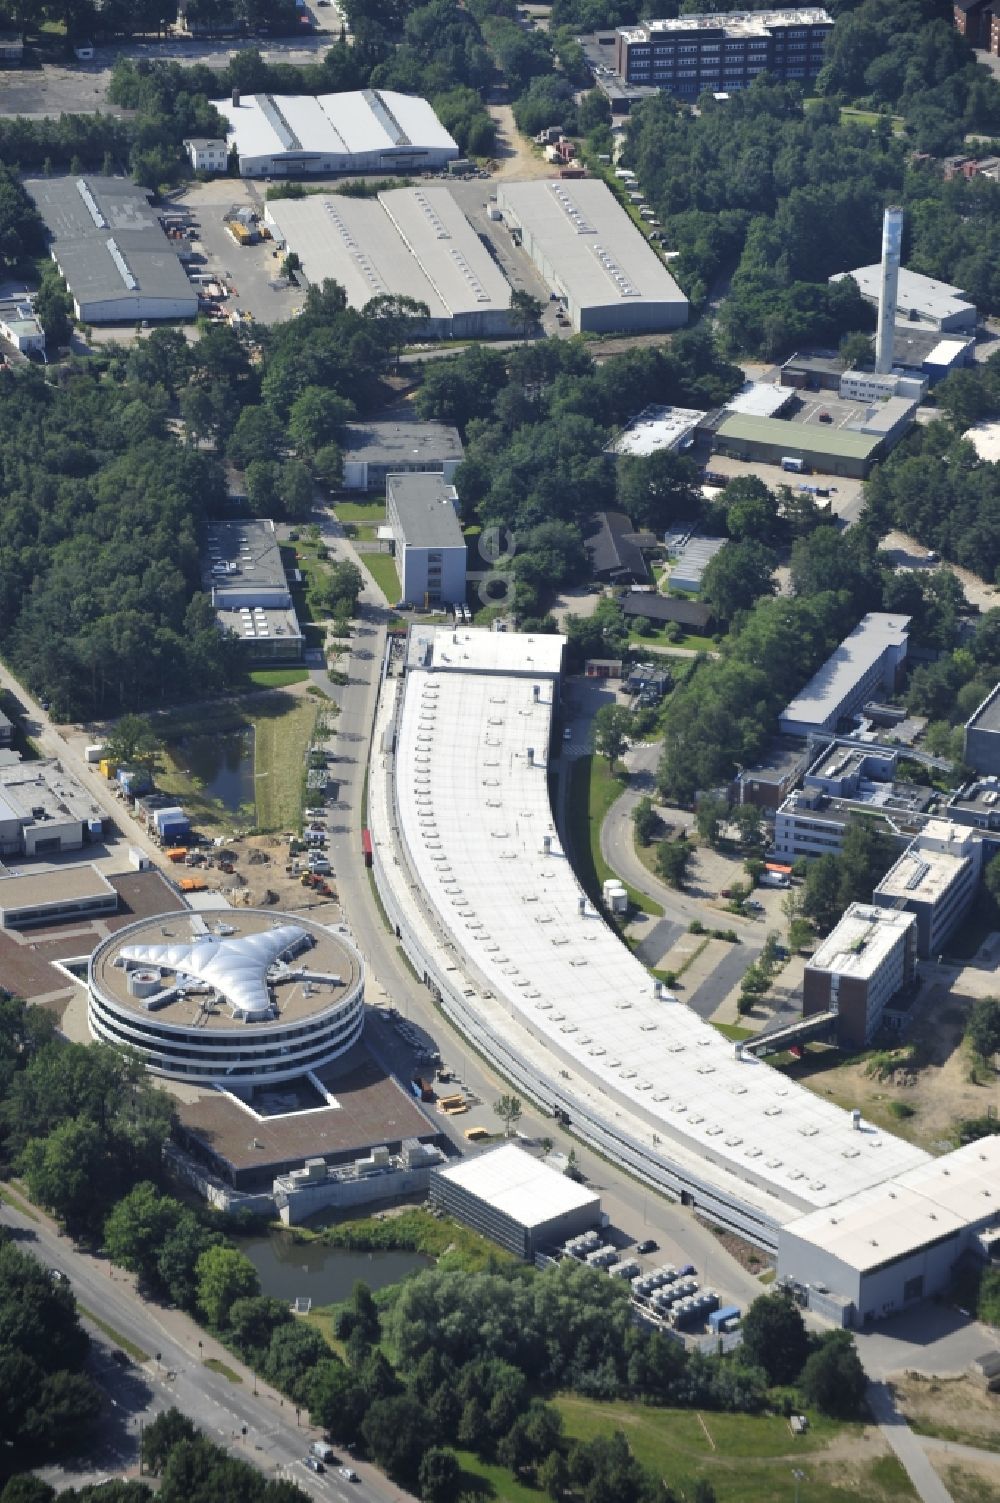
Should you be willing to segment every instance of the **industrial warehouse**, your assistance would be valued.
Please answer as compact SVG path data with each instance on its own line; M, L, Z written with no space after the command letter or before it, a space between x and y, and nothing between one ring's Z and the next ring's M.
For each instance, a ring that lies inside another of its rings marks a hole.
M66 176L26 179L24 185L33 200L51 238L50 252L71 293L77 319L96 324L130 321L194 318L198 311L197 294L150 204L146 191L123 178Z
M821 1280L826 1260L809 1233L815 1218L835 1216L838 1204L880 1189L888 1197L901 1178L931 1164L947 1175L949 1156L938 1160L813 1094L728 1041L675 998L627 951L584 896L561 847L547 793L549 749L561 670L562 638L415 626L382 685L370 772L368 813L376 886L408 958L450 1018L526 1095L573 1126L574 1133L638 1177L771 1251L778 1250L780 1271L807 1286L810 1304L846 1325L872 1314L869 1251L844 1249L844 1278ZM942 1288L948 1270L927 1252L939 1234L916 1222L907 1236L895 1236L876 1289L880 1313ZM995 1205L970 1196L951 1224L956 1252L998 1217ZM991 1140L976 1147L999 1168L1000 1143Z
M312 96L259 94L242 97L236 89L231 98L215 101L215 107L228 123L230 143L238 158L241 177L295 176L368 171L439 170L459 156L458 147L426 100L394 92L369 90Z
M682 327L688 321L688 301L640 231L636 228L604 182L595 179L500 183L496 205L515 242L523 247L551 291L564 302L575 332L619 333L660 332Z
M308 281L317 284L330 277L345 289L350 306L360 310L378 296L408 297L427 307L428 317L420 323L423 334L446 338L503 336L513 332L510 314L511 288L446 187L388 189L373 200L323 194L268 202L265 216L276 241L297 253Z

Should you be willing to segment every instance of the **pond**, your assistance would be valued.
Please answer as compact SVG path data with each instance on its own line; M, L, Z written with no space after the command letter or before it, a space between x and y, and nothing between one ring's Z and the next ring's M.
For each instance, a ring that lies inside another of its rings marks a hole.
M299 1296L309 1296L317 1307L337 1303L348 1299L356 1281L361 1280L375 1290L400 1281L409 1274L432 1266L433 1260L419 1253L403 1250L353 1250L330 1247L318 1241L296 1242L288 1235L277 1232L271 1235L239 1240L239 1246L258 1270L263 1294L291 1302Z
M171 744L170 752L177 765L204 789L206 795L222 804L226 810L236 813L245 808L253 810L255 806L254 763L254 739L252 726L244 730L221 735L188 736Z

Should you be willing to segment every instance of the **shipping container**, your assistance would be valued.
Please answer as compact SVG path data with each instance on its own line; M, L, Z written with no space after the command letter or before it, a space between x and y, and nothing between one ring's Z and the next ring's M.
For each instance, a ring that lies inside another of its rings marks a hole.
M109 759L101 759L99 765L100 772L106 779L110 779L114 778L117 768L117 764Z
M715 1333L719 1332L732 1321L737 1321L741 1315L738 1306L728 1305L714 1311L709 1314L707 1323L709 1330Z
M149 857L137 847L131 846L128 849L128 858L130 866L134 869L140 871L151 869L152 863Z
M99 764L105 756L105 747L101 744L94 744L86 747L84 753L86 762L91 765Z
M187 853L186 847L180 847L170 848L165 851L166 858L172 862L177 863L183 862Z
M373 850L370 832L368 828L364 828L362 832L362 849L364 860L364 864L369 867L372 866L373 858Z

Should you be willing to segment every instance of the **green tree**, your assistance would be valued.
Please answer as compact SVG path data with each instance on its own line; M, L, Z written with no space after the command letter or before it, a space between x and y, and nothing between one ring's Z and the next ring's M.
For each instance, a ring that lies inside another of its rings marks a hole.
M728 543L709 562L703 574L701 595L723 621L731 621L738 612L748 610L762 597L777 592L773 576L777 560L775 554L761 543L750 541Z
M325 445L336 442L344 426L355 414L354 404L338 394L316 386L306 386L290 407L287 429L291 441L300 452L312 456Z
M854 331L845 335L840 342L838 354L846 370L871 368L874 358L874 343L870 335L861 331Z
M621 757L632 729L632 715L625 707L615 704L600 706L594 718L594 742L596 751L607 758L610 769L613 773L615 762Z
M106 756L118 764L145 766L151 771L155 769L158 755L162 748L162 742L146 717L129 713L121 717L105 738Z
M370 1406L362 1422L361 1428L367 1447L378 1464L396 1481L407 1488L417 1484L421 1460L426 1446L426 1420L422 1406L408 1396L398 1395L389 1398L377 1399Z
M742 1326L743 1338L742 1355L749 1365L761 1368L767 1375L769 1382L776 1385L790 1385L798 1379L809 1353L808 1338L800 1311L788 1297L782 1294L766 1294L755 1299L745 1313Z
M243 408L227 445L227 455L233 463L244 469L253 461L272 461L280 455L284 447L284 433L280 420L270 408L265 406L249 406Z
M1000 1052L1000 1000L990 997L978 999L974 1002L969 1014L965 1030L965 1039L976 1054L989 1061Z
M254 1366L259 1366L267 1354L275 1333L279 1328L291 1325L293 1317L286 1302L262 1295L234 1299L230 1307L227 1322L230 1339L243 1356ZM271 1377L273 1381L284 1387L277 1377Z
M226 1328L231 1307L236 1300L257 1296L260 1292L259 1278L253 1263L234 1247L214 1246L207 1249L199 1256L196 1266L197 1290L197 1303L210 1325L218 1329Z
M833 928L843 910L840 900L841 882L840 865L835 854L825 853L810 863L805 882L802 905L802 911L805 916L814 920L820 932L824 934Z
M265 1377L277 1387L297 1399L304 1397L307 1387L304 1380L315 1365L326 1357L329 1348L322 1334L313 1327L295 1321L283 1322L273 1330L263 1368Z
M636 838L642 846L650 846L659 828L660 820L655 808L653 800L650 796L644 795L637 803L633 811L633 819Z
M299 461L285 461L279 466L276 483L276 491L284 516L291 520L303 520L311 514L314 496L314 490L312 476L307 466Z
M30 1139L21 1156L21 1169L32 1197L50 1209L73 1236L94 1229L103 1212L102 1202L94 1193L94 1187L107 1178L112 1167L108 1151L108 1140L96 1123L82 1116L60 1123L47 1137Z
M182 1212L180 1203L162 1194L150 1181L142 1181L117 1203L104 1223L104 1246L112 1261L133 1272L146 1276L154 1268L166 1236L174 1229Z
M727 482L718 500L726 509L726 528L731 538L737 541L755 540L764 543L774 542L779 532L778 503L776 497L760 479L754 476L741 476Z
M335 1441L351 1442L357 1438L369 1401L364 1389L356 1376L337 1359L329 1357L315 1364L305 1381L305 1395L309 1408L311 1421L326 1430Z
M857 1353L853 1338L849 1332L839 1330L825 1334L802 1368L799 1384L805 1401L814 1406L823 1414L840 1419L855 1419L861 1414L867 1385L867 1378Z
M419 1494L424 1503L456 1503L461 1493L461 1469L454 1452L438 1447L432 1447L425 1451L420 1461L418 1477Z
M504 1124L505 1136L509 1138L513 1129L520 1120L522 1115L522 1104L519 1098L513 1093L503 1093L494 1104L494 1110L496 1114Z
M677 889L683 888L692 853L692 848L688 841L684 838L661 841L656 847L656 869L661 878L670 886Z
M537 325L541 317L542 307L540 300L521 289L516 289L511 293L510 304L510 320L514 329L525 339Z
M717 849L721 840L723 825L728 821L730 814L730 807L727 800L717 795L709 794L699 798L695 819L699 837L712 847Z

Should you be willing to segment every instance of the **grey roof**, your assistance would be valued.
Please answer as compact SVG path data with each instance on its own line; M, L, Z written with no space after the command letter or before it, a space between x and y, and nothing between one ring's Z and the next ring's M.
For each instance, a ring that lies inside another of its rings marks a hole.
M465 542L460 523L454 507L455 491L438 473L408 473L387 476L387 506L396 510L407 546L421 548L465 548Z
M266 520L210 523L207 529L208 569L217 593L225 595L227 582L242 589L254 586L286 594L288 585L273 522ZM228 565L228 572L223 573L221 565Z
M911 617L875 612L866 615L813 676L796 697L784 708L781 721L820 725L844 704L869 670L889 648L897 648L905 645Z
M430 464L463 457L463 445L457 429L445 424L434 422L369 421L347 424L341 446L344 457L354 461L378 464L404 463L408 465L424 459Z
M622 602L623 613L628 617L640 617L655 621L670 621L703 630L711 623L713 613L708 605L693 601L674 598L651 592L630 592Z
M51 236L53 253L78 304L129 300L138 307L149 298L188 302L192 314L197 311L197 296L148 199L147 192L122 178L100 177L75 178L68 176L25 180L25 184Z
M968 729L991 732L1000 732L1000 685L997 685L975 711L966 723Z
M893 365L920 369L932 353L943 343L960 342L967 346L974 343L974 336L952 331L943 336L940 330L920 328L910 324L898 324L894 326L893 347Z
M900 268L898 276L897 303L901 311L911 309L932 320L946 319L968 311L971 305L960 288L928 277L910 269ZM862 295L870 300L879 298L881 286L882 270L880 262L847 272L836 274L829 279L836 282L849 275L855 280Z

